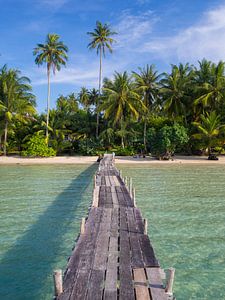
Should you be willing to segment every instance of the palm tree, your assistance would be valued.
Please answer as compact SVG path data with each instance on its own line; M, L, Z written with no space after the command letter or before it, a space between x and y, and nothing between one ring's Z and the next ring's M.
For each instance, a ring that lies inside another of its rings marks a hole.
M105 53L107 49L111 54L112 52L112 44L116 41L111 37L116 34L118 33L111 31L110 26L107 24L102 24L101 22L97 21L96 23L96 27L93 32L87 32L88 35L91 36L92 41L88 44L88 48L92 50L93 49L97 49L97 55L99 54L100 61L99 68L99 96L101 95L102 75L102 56L106 57L105 56ZM99 113L97 113L96 135L96 138L98 138L99 132ZM98 107L98 102L97 105Z
M208 62L204 60L198 64L200 64L200 70L196 72L197 75L196 79L197 87L197 91L199 95L195 101L195 105L202 104L204 108L216 109L217 105L223 100L225 99L225 63L221 61L216 65L216 64Z
M220 120L220 116L214 111L210 113L206 112L204 116L203 113L200 117L201 121L199 122L193 122L193 125L197 127L198 131L198 133L192 135L193 138L199 140L203 143L207 150L210 157L212 147L217 145L220 141L220 140L224 142L225 141L225 137L221 135L224 133L225 125L222 125Z
M46 62L47 66L47 70L48 86L47 107L46 133L46 138L48 142L48 131L49 120L50 98L50 74L52 69L54 75L56 70L58 71L61 69L61 65L66 65L66 62L68 58L67 54L68 50L67 46L65 46L63 42L59 40L59 35L55 34L48 34L46 39L46 43L44 44L38 44L36 48L35 47L33 53L36 57L34 62L39 66Z
M12 123L13 119L16 119L22 122L27 122L35 112L35 96L31 93L32 89L30 85L30 80L26 77L20 75L20 71L12 69L7 70L5 65L0 71L0 110L2 117L4 121L4 155L6 155L7 147L7 142L9 125Z
M88 111L91 103L90 102L90 98L89 91L86 87L82 87L78 95L78 97L79 101L86 111Z
M146 113L143 114L144 124L143 140L145 149L146 151L146 138L147 122L147 118L149 114L150 110L152 110L155 103L158 96L158 81L161 75L158 75L156 70L155 69L154 65L147 65L146 68L139 68L140 73L134 72L133 71L133 75L135 80L135 85L138 92L142 97L143 102L146 108L147 108Z
M123 131L125 122L130 118L133 118L137 120L139 116L139 112L142 111L145 107L139 95L135 89L134 84L131 79L128 75L127 72L121 73L116 72L114 75L114 81L109 80L105 80L103 89L105 101L104 100L99 109L103 110L105 118L113 120L114 126L119 124L121 132ZM124 149L124 135L121 135L121 145Z
M168 114L168 116L174 118L178 117L183 115L186 123L186 115L187 113L186 108L190 96L188 93L193 74L192 68L187 64L185 65L181 64L178 66L172 64L172 70L171 74L164 73L164 77L160 82L162 87L161 90L164 100L164 109Z

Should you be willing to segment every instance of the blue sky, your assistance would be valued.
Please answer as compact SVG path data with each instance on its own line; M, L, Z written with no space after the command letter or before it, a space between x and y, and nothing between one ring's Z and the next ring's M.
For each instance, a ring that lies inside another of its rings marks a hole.
M116 0L112 1L106 0L24 0L0 0L1 13L0 30L1 41L0 50L0 65L6 64L11 67L20 69L24 75L28 76L32 81L33 89L37 99L37 107L40 113L45 110L47 89L46 82L46 67L36 67L32 52L37 43L41 43L45 41L47 33L57 33L69 48L69 60L66 68L64 68L52 78L52 88L51 107L54 106L56 98L61 94L66 95L72 92L78 92L81 86L85 86L89 88L97 87L98 75L98 58L95 53L86 49L90 39L86 33L94 29L96 20L111 24L112 29L118 32L117 42L114 46L114 53L106 56L103 63L103 76L111 77L115 70L120 72L126 70L131 71L149 64L155 64L159 71L169 71L171 63L188 62L195 64L204 57L216 62L221 59L225 61L225 1L217 0L173 0L169 1L151 0Z

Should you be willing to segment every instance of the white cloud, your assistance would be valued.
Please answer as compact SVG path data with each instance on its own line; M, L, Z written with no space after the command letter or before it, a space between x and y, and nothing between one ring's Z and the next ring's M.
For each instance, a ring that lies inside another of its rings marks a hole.
M194 25L181 31L175 36L168 36L160 38L150 39L149 41L145 42L142 48L140 48L140 52L150 52L160 57L167 58L175 58L181 60L195 61L204 58L204 57L211 60L217 61L224 58L225 52L225 6L221 6L218 8L204 13L200 21Z
M121 47L129 49L132 45L136 45L140 43L144 38L148 37L152 33L153 27L158 20L158 18L154 15L153 11L150 11L150 10L144 13L140 14L133 15L128 12L130 11L123 11L120 17L118 22L115 26L116 30L118 34L116 37L117 42L117 46L115 47ZM136 47L132 47L132 51L134 51Z

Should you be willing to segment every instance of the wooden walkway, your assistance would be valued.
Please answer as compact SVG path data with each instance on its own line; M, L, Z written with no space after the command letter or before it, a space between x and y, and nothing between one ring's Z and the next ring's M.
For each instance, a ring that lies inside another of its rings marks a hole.
M135 197L131 182L127 188L114 164L112 155L105 155L99 166L98 170L95 177L93 196L93 202L87 219L81 226L81 232L75 248L69 260L67 268L64 275L63 284L63 293L56 298L59 300L118 300L168 300L168 296L165 292L161 278L161 271L158 261L155 256L154 251L146 231L145 220L143 220L140 210L135 205Z

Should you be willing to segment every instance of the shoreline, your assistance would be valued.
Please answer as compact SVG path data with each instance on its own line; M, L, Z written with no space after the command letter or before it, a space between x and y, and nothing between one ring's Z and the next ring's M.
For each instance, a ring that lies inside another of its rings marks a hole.
M8 157L0 156L0 165L37 165L60 164L92 164L97 163L97 156L63 156L44 158L28 158L13 156ZM207 160L207 156L174 156L173 160L165 161L161 161L151 157L141 158L136 158L129 156L119 156L115 158L115 164L159 164L163 165L168 164L202 164L206 165L213 164L225 165L225 156L220 156L218 161L213 161Z

